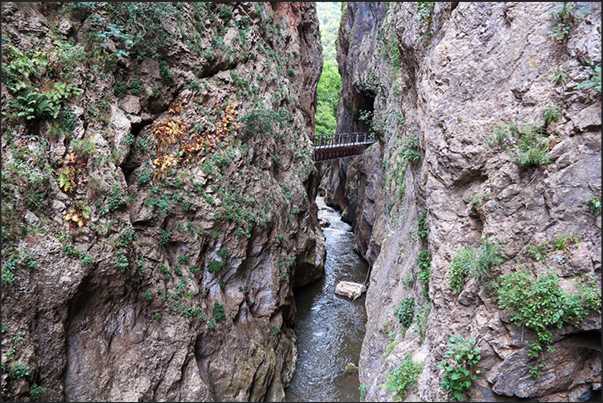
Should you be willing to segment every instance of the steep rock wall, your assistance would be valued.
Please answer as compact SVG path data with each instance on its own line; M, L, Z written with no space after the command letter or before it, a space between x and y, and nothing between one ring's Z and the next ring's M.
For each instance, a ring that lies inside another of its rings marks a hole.
M382 139L360 157L331 163L330 175L322 180L329 202L342 208L355 229L355 247L372 265L366 302L368 322L360 360L360 381L367 389L366 401L391 401L395 396L383 386L407 353L425 366L417 383L403 398L408 401L444 401L451 396L440 387L444 371L437 367L447 351L448 337L459 333L467 340L474 337L481 353L477 377L470 390L471 401L506 401L522 398L541 401L587 400L600 391L600 313L588 315L578 327L565 323L560 329L551 328L554 351L544 351L540 357L545 363L538 379L528 372L539 360L528 357L529 344L536 341L535 331L515 325L486 284L488 279L464 278L460 294L449 284L451 259L461 247L476 246L482 239L501 246L506 262L491 269L492 279L526 268L533 276L554 273L559 276L561 288L570 292L583 276L592 279L600 290L600 215L591 213L585 202L601 195L600 156L601 132L600 93L581 84L590 81L589 63L600 64L600 4L580 3L573 12L575 18L567 39L557 41L550 33L559 22L550 3L437 3L420 14L417 3L346 3L339 34L338 57L343 86L338 130L367 129L363 114L372 113L372 128ZM547 143L550 161L522 168L505 149L516 150L520 131L528 132L530 123ZM413 298L412 324L405 329L394 308ZM486 139L515 122L521 130L501 137L502 146L488 145ZM537 260L529 249L544 245L552 251ZM553 243L573 234L572 246L554 248ZM557 111L558 119L545 123L545 111Z
M47 401L156 401L281 401L295 367L296 352L291 327L295 310L292 289L321 277L325 257L324 238L316 220L316 174L306 133L313 132L317 82L323 65L314 3L3 3L2 8L2 222L2 397L7 400L26 401L32 397Z

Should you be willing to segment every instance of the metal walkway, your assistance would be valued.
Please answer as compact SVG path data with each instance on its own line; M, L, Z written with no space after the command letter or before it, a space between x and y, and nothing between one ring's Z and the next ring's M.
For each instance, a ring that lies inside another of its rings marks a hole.
M361 154L367 147L377 141L374 133L366 132L356 132L354 133L341 133L318 135L309 135L311 141L312 139L314 146L314 162L323 161Z

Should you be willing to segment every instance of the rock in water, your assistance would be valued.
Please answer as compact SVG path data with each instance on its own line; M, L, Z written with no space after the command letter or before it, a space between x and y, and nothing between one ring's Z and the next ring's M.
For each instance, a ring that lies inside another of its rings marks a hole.
M356 365L352 363L348 363L345 367L344 371L344 375L358 375L359 369Z
M319 225L323 228L329 227L331 225L329 221L328 220L324 218L320 218L319 221Z
M346 281L342 281L337 284L335 291L335 294L348 297L353 301L359 297L365 292L367 288L364 284Z

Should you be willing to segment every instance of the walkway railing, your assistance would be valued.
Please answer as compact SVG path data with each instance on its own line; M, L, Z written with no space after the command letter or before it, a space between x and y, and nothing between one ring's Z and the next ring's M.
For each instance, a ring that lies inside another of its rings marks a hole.
M355 132L351 133L341 133L317 135L309 135L314 145L314 161L321 161L361 154L368 146L377 140L374 133L366 132Z

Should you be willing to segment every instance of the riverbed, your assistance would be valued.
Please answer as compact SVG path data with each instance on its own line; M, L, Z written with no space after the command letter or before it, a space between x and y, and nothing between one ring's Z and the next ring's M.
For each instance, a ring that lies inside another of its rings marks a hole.
M346 364L351 363L358 364L362 342L365 332L366 313L364 304L365 300L364 295L353 302L346 298L335 295L334 291L338 282L345 281L364 282L369 265L353 251L353 235L352 228L342 221L338 212L326 206L322 197L318 197L316 201L319 208L318 218L324 218L330 222L330 226L323 229L326 239L327 253L324 278L305 287L295 290L296 315L294 328L297 339L298 357L295 375L286 391L286 402L347 402L360 401L358 375L343 375Z

